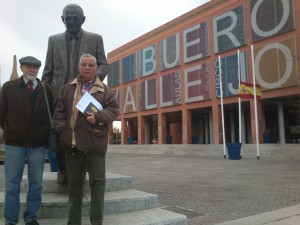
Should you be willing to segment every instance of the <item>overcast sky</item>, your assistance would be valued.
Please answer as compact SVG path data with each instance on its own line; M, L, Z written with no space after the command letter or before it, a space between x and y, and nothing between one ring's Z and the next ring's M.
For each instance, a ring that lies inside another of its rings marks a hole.
M78 4L83 8L86 19L82 27L84 30L96 33L101 34L103 38L106 54L142 35L168 22L193 9L209 1L207 0L153 0L149 1L141 0L79 0L71 2L64 0L53 0L49 1L35 0L9 0L11 1L0 0L0 20L1 34L0 47L1 85L5 82L9 80L12 70L13 60L13 56L17 55L17 60L18 76L22 75L19 66L18 60L23 56L31 55L42 61L42 65L38 77L40 78L44 67L47 48L48 38L51 35L63 32L65 31L65 27L61 19L62 11L65 5L72 3Z

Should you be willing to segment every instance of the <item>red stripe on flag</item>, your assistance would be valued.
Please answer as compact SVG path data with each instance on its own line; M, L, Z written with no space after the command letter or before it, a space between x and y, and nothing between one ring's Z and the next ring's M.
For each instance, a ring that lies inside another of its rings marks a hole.
M250 83L240 82L239 90L239 94L240 98L242 98L253 99L254 97L254 85ZM256 85L256 97L259 98L260 98L262 94L261 90L260 85Z

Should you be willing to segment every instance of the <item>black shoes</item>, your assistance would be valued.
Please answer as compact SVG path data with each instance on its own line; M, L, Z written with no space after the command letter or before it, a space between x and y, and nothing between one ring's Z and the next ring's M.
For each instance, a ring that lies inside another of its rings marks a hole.
M58 171L57 174L57 183L63 185L67 184L68 182L67 175L66 177L66 172L64 171Z
M32 220L31 221L26 223L26 225L39 225L39 222L38 224L37 220L34 219Z

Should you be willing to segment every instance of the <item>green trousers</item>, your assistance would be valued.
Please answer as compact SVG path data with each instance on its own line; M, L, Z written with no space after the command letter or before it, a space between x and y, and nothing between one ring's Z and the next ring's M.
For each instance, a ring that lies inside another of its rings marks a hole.
M91 192L90 211L90 221L92 225L102 225L103 223L104 204L105 184L106 179L105 170L105 155L91 154L79 151L72 152L65 152L66 170L69 183L69 195L68 218L68 225L81 225L82 215L83 187L83 181L87 170L89 175L89 179Z

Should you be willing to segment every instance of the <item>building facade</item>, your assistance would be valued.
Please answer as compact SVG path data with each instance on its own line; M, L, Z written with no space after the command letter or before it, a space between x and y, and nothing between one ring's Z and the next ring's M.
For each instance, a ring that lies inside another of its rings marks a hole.
M122 143L155 144L220 144L225 142L260 143L300 143L300 87L299 80L300 2L296 0L212 0L207 3L153 30L109 53L110 71L108 77L108 84L114 91L120 104L121 138ZM239 81L259 85L263 95L256 99L239 98Z

